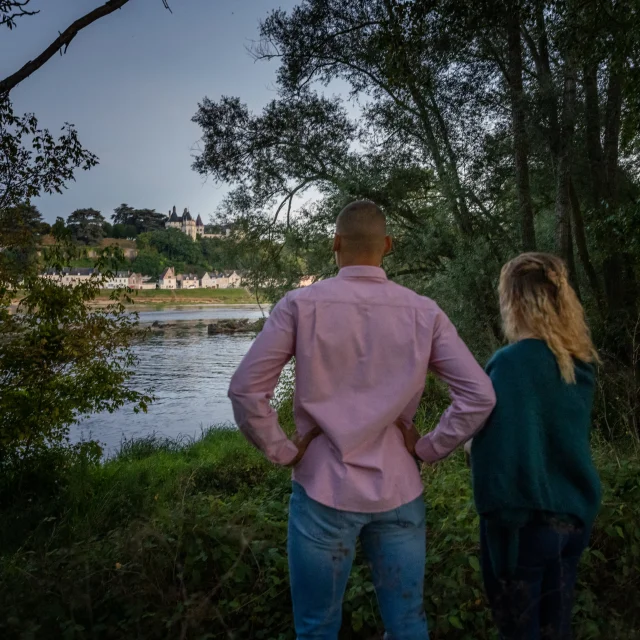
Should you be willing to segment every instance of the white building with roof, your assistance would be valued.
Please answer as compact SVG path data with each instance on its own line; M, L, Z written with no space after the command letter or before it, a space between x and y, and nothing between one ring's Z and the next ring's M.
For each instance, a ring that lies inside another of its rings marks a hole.
M107 289L114 289L125 288L129 286L130 272L128 271L119 271L114 273L102 283L102 288Z
M195 289L200 288L200 279L194 274L180 274L176 276L177 287L180 289Z
M160 276L159 283L159 289L177 289L177 282L175 272L173 267L167 267Z
M48 270L41 274L41 277L56 281L60 284L67 286L75 286L90 279L94 275L99 275L97 271L93 268L85 267L64 267L60 272L52 269Z

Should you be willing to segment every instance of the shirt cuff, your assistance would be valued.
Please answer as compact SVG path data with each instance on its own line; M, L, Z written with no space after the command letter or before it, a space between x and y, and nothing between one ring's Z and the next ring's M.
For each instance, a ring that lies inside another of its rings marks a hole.
M415 448L416 454L421 461L428 463L433 463L438 461L443 457L436 453L428 434L420 439L416 444Z
M296 445L290 440L286 440L286 442L280 447L275 455L271 457L272 462L279 465L288 466L293 461L298 454L299 451Z

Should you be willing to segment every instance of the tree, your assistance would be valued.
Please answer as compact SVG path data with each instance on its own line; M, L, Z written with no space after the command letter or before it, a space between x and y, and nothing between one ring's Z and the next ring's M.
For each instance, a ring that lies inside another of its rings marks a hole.
M162 272L167 266L171 266L170 262L164 257L156 251L151 249L146 249L144 250L140 250L130 266L132 270L146 276L149 276L155 279L159 278Z
M76 241L88 245L96 244L103 236L103 226L105 219L99 211L90 208L88 209L79 209L74 211L67 219L67 227Z
M0 466L22 462L35 451L53 444L64 443L70 426L84 414L102 410L112 411L127 402L134 403L135 408L145 410L150 397L129 385L136 359L129 347L138 334L135 317L129 315L115 293L108 308L95 308L90 305L97 295L110 267L116 267L120 257L110 250L104 252L98 266L105 271L75 288L61 286L52 279L39 277L37 260L18 261L16 254L32 256L38 230L28 223L14 224L17 214L29 213L20 206L43 193L60 193L77 169L89 169L97 163L97 158L82 147L75 129L67 124L58 138L40 127L34 114L15 116L8 93L59 53L65 53L76 35L93 23L127 4L128 0L109 0L70 25L39 54L15 72L0 80L0 246L4 248L0 255ZM102 216L94 210L80 210L71 215L69 228L60 217L52 227L59 245L44 252L44 265L59 270L70 263L79 253L68 243L71 231L82 241L92 241L102 236ZM13 29L26 17L38 13L29 9L30 0L0 0L0 25ZM14 290L19 285L25 291L17 313L8 313Z
M42 229L42 217L38 210L31 205L23 204L14 207L10 207L0 211L0 245L2 249L0 253L0 274L4 274L4 283L0 282L0 300L3 292L2 285L6 288L18 288L25 272L35 268L37 261L37 245Z
M126 204L122 204L115 209L112 218L114 225L125 225L134 228L134 232L127 237L135 236L140 233L163 229L166 221L166 216L151 209L135 209Z
M57 217L56 221L52 227L52 233L55 237L62 238L68 235L68 231L66 227L64 219L61 217Z
M385 208L396 239L394 253L386 261L390 274L422 292L437 296L474 339L480 324L492 340L501 340L495 286L501 264L518 251L536 248L561 254L568 264L573 283L587 305L598 343L628 363L640 300L640 213L637 204L640 193L640 109L636 98L640 87L640 3L636 0L579 4L571 0L482 0L472 4L446 0L424 3L403 0L376 0L358 4L343 0L302 0L291 11L275 10L260 24L260 42L252 49L256 59L278 62L277 96L261 112L251 113L238 97L201 102L194 120L202 130L202 142L193 168L233 187L222 208L255 248L250 271L262 269L273 280L282 257L295 247L299 225L329 231L338 208L349 198L371 197ZM357 117L349 117L341 98L324 96L322 86L338 81L347 84L350 99L361 108ZM302 206L296 196L314 188L321 198L315 207ZM307 261L321 271L326 268L321 261Z
M37 270L22 270L22 286L26 293L18 305L18 313L9 314L10 296L0 296L0 467L25 461L43 448L56 444L64 443L71 425L88 413L105 410L112 411L126 403L132 403L136 411L146 409L151 394L136 390L131 383L136 359L129 347L139 333L136 318L127 312L117 292L106 307L93 307L89 304L100 292L101 286L121 257L114 250L106 250L100 259L96 273L90 280L75 287L61 286L54 278L41 278ZM78 256L78 251L62 238L58 238L61 244L45 252L45 266L59 270ZM7 283L9 274L0 266L0 294Z
M8 99L0 97L0 157L5 159L0 165L0 209L16 206L42 193L61 193L68 181L72 179L76 169L88 170L97 164L97 157L82 148L76 131L71 125L65 125L64 133L56 139L48 130L40 128L34 115L15 116Z
M178 230L174 229L166 229L168 230L156 231L142 234L138 238L137 244L140 250L153 249L165 256L172 261L181 261L193 265L197 264L202 261L202 255L199 244L193 241L190 237Z

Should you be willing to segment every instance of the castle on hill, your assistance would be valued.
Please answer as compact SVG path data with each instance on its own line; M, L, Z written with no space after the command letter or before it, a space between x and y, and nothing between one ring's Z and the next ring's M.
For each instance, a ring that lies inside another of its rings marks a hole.
M189 212L187 208L185 208L182 215L178 216L174 205L173 209L169 211L168 218L165 224L165 228L174 228L183 232L194 240L198 237L211 238L223 238L229 235L231 229L225 228L222 234L209 234L205 233L205 226L199 213L195 221Z

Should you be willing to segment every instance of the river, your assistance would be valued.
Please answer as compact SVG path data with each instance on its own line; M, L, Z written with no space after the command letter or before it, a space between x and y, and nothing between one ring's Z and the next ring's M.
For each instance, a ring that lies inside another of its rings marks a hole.
M249 335L208 335L205 328L185 335L153 335L143 343L133 348L139 360L134 379L134 386L139 389L152 388L156 399L148 408L148 412L135 414L130 406L125 406L111 414L104 412L92 415L73 427L71 435L72 440L94 439L102 443L106 454L111 454L117 450L122 440L154 434L172 437L198 437L203 429L215 424L233 424L231 405L226 394L230 378L251 344L253 337ZM140 322L144 324L201 320L261 318L261 311L253 307L173 307L139 311Z

